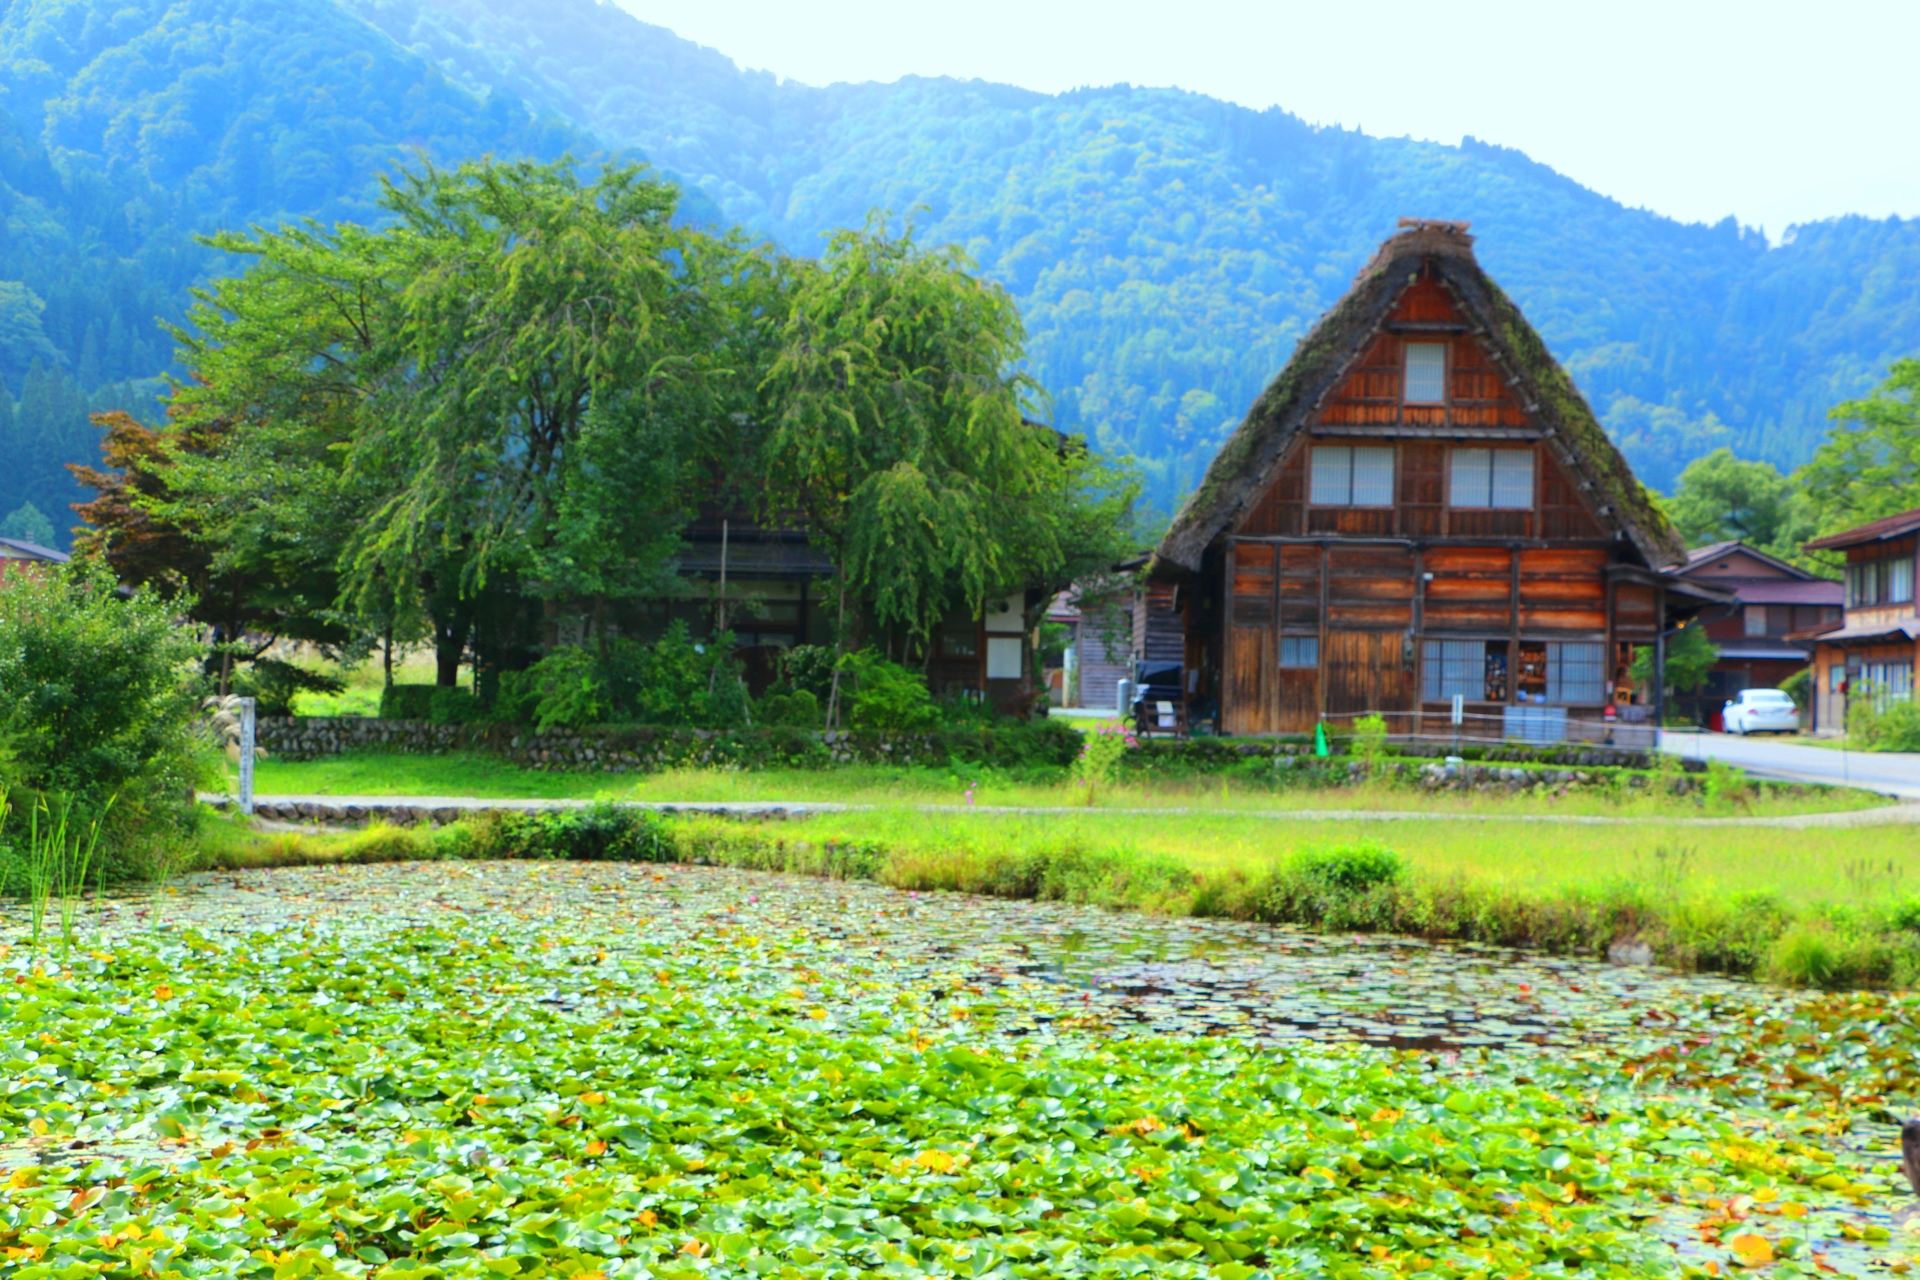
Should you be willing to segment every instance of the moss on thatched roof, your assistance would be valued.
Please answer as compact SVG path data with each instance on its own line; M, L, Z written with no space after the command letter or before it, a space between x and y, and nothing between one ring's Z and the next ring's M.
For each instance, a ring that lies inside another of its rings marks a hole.
M1261 395L1216 456L1199 488L1183 507L1154 555L1155 571L1197 571L1208 546L1266 491L1291 440L1339 385L1401 296L1426 267L1454 298L1471 331L1501 367L1521 405L1571 475L1589 483L1595 512L1606 526L1620 531L1652 568L1683 563L1684 544L1635 477L1565 370L1554 360L1540 336L1478 265L1463 224L1421 222L1387 240L1358 276L1353 286L1300 343L1286 366Z

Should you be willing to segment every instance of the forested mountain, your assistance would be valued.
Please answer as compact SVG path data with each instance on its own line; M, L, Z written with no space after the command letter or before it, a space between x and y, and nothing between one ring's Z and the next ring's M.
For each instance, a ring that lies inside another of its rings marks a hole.
M510 91L475 94L328 0L115 0L14 0L0 24L0 386L0 535L27 531L5 520L30 503L65 545L70 503L84 498L62 463L97 460L98 433L87 420L88 410L125 407L153 417L158 376L170 365L173 342L159 325L183 315L189 287L227 266L192 239L197 232L308 217L369 218L374 175L416 152L449 161L477 154L592 155L599 141L551 115L540 119Z
M1022 302L1034 371L1053 394L1057 423L1142 457L1162 506L1195 479L1218 441L1400 215L1471 219L1483 259L1573 370L1646 482L1667 487L1688 460L1722 444L1787 466L1804 460L1821 434L1828 405L1869 388L1894 356L1920 351L1920 222L1848 218L1796 228L1778 248L1733 224L1685 225L1607 199L1513 151L1475 142L1449 147L1311 126L1279 110L1255 112L1189 93L1121 86L1053 96L951 79L812 88L737 69L727 58L594 0L15 0L0 28L0 90L8 116L1 280L19 281L46 305L39 324L57 357L34 355L85 394L153 371L164 353L145 315L177 312L184 283L211 269L186 232L293 216L362 217L372 174L416 144L437 157L633 148L698 189L692 206L808 254L877 207L916 220L923 238L961 243ZM34 330L0 285L0 376L20 395ZM13 250L18 219L45 224L47 249ZM95 328L97 375L83 374L88 326ZM9 478L0 474L0 516L11 510Z
M1280 110L1257 112L1181 91L1113 87L1051 96L977 82L922 80L812 88L737 70L728 59L595 0L343 0L384 30L471 85L502 85L645 153L704 187L731 217L803 252L874 207L917 215L925 236L962 243L1023 301L1036 371L1054 394L1060 422L1153 462L1162 497L1187 486L1292 346L1402 215L1471 219L1483 259L1569 365L1647 483L1667 487L1687 460L1721 445L1790 466L1809 456L1834 401L1866 390L1894 357L1920 350L1920 222L1848 218L1796 228L1780 248L1733 224L1687 225L1618 204L1514 151L1470 140L1458 148L1310 126Z

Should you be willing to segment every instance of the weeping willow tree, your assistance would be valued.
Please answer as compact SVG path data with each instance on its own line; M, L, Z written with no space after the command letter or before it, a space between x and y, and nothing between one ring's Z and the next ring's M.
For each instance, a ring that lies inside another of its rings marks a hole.
M928 249L873 218L864 230L838 233L820 261L798 263L778 352L761 388L771 408L766 444L770 504L802 510L812 538L833 561L838 579L842 645L863 627L903 635L921 645L954 610L979 611L987 599L1033 585L1062 586L1084 573L1103 570L1130 553L1136 481L1129 472L1033 420L1045 403L1039 385L1023 371L1025 333L1014 301L1000 286L973 275L973 265L958 248Z

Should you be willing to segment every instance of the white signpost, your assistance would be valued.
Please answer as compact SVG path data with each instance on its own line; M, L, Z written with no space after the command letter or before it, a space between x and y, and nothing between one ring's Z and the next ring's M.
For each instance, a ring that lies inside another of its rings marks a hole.
M256 703L253 697L237 698L240 723L239 758L239 806L242 813L251 816L253 811L255 733Z

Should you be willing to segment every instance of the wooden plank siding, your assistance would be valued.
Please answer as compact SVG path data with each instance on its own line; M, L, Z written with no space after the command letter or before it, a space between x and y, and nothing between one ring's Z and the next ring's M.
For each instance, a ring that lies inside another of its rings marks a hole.
M1310 732L1315 720L1378 711L1420 711L1425 640L1458 639L1506 643L1508 672L1515 671L1521 643L1558 640L1605 643L1611 668L1619 643L1651 640L1657 606L1653 587L1611 580L1610 570L1626 552L1591 509L1592 496L1568 473L1441 286L1426 276L1408 288L1324 404L1279 458L1271 483L1225 536L1219 693L1221 729L1230 735ZM1393 502L1384 506L1313 506L1310 499L1311 450L1325 444L1393 448ZM1531 451L1535 492L1527 508L1498 509L1451 505L1452 450L1488 447ZM1403 371L1409 342L1446 344L1445 404L1404 404ZM1283 637L1315 638L1318 669L1280 668ZM1444 716L1445 704L1423 707Z

